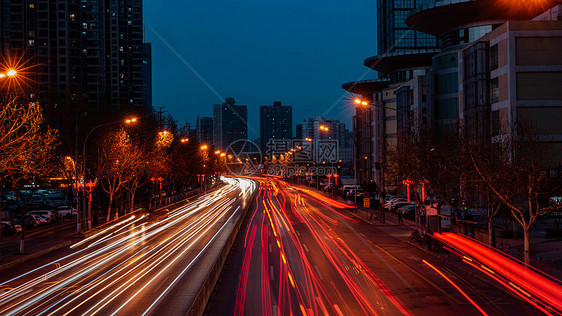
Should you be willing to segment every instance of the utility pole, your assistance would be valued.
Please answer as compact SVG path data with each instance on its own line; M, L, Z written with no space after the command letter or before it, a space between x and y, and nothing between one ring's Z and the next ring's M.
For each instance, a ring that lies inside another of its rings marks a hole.
M168 113L168 111L164 111L165 106L159 106L157 107L158 111L154 111L158 114L158 121L159 127L163 126L163 113Z

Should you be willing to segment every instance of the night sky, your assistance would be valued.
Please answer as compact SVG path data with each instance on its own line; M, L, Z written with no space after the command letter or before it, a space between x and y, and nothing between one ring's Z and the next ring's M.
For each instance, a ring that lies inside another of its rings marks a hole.
M349 95L341 88L341 84L350 81L375 78L375 72L362 65L364 59L376 54L376 5L374 0L359 0L347 2L330 0L287 0L283 1L227 0L153 0L144 2L145 41L152 43L153 81L153 106L164 106L180 124L188 122L194 125L197 116L212 116L212 104L223 102L219 98L234 97L238 104L248 105L249 139L259 137L259 105L271 105L278 100L284 105L293 105L293 126L308 117L320 115L341 120L350 127L353 112Z

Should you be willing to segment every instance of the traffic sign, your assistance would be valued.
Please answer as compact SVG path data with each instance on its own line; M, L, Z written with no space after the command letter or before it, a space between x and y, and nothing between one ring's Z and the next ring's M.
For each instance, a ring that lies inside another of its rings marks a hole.
M368 198L364 198L363 201L363 207L365 208L369 208L370 206L370 199Z

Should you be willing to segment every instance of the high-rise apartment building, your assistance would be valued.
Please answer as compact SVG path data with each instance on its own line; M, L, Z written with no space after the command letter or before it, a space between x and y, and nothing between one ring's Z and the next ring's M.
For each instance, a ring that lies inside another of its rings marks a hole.
M152 48L151 43L143 43L143 92L145 111L148 114L152 113Z
M143 31L142 8L142 0L105 0L106 10L105 24L107 55L106 65L108 76L106 80L109 89L110 109L144 107L143 86Z
M282 106L280 101L275 101L272 106L260 106L260 144L262 153L269 156L267 153L268 146L268 142L276 140L292 140L293 136L292 129L292 106Z
M247 129L247 105L236 105L235 98L226 98L222 104L215 104L213 114L213 144L219 149L225 151L230 147L235 151L243 150L242 149L245 143L238 140L247 140L248 136Z
M199 117L198 115L196 122L196 133L197 141L200 143L205 144L209 144L213 143L213 118L211 117Z
M47 121L55 127L61 129L61 136L70 135L69 130L76 120L87 117L89 123L97 116L103 120L111 112L125 109L144 114L150 100L143 97L152 87L144 83L150 74L144 74L151 55L143 55L142 0L36 0L32 1L0 0L0 53L4 60L21 61L17 68L24 69L20 74L23 89L2 92L5 94L17 94L26 99L40 102L44 108Z

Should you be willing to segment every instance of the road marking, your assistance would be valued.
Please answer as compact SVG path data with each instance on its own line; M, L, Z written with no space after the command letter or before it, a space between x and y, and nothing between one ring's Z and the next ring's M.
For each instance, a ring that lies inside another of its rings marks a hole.
M300 238L300 233L295 229L295 231Z
M333 307L337 314L341 316L345 316L344 315L337 304L334 304Z
M272 253L272 247L270 243L268 247L269 249L269 253Z
M366 240L370 243L391 258L396 261L409 270L426 282L430 285L444 294L456 303L459 304L464 303L460 301L440 287L422 275L403 261L399 259L381 247L369 240Z
M270 277L271 281L274 281L274 273L273 266L270 266Z
M309 251L305 244L303 242L303 247L306 252L310 252Z
M361 233L360 234L361 236L365 238L367 238L367 236L365 234Z
M321 280L323 279L323 277L316 265L314 265L314 267L318 275Z
M329 315L329 314L324 304L319 296L316 296L315 298L323 313L323 315Z

